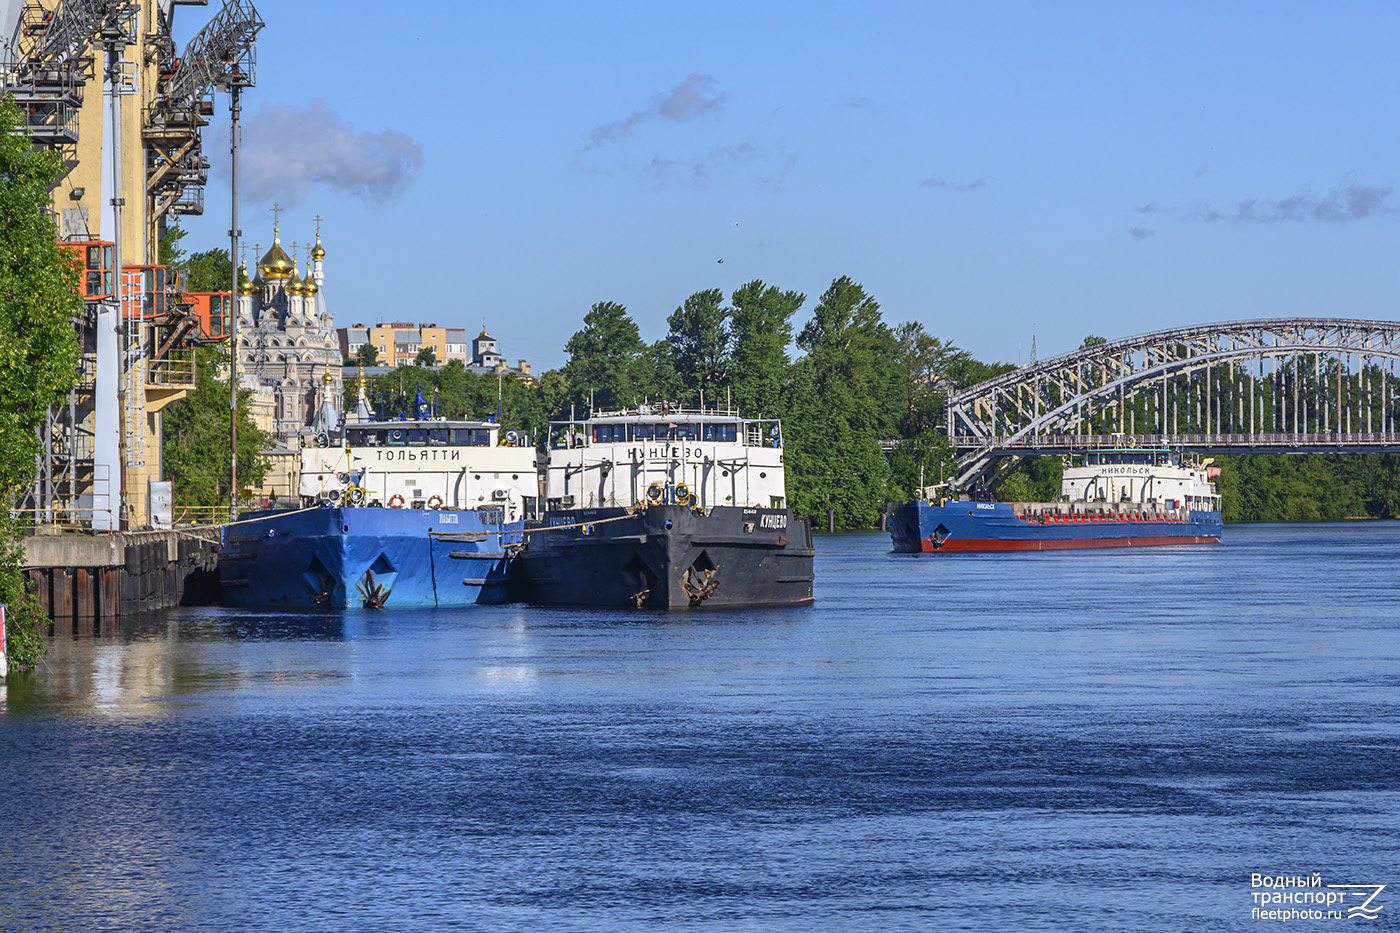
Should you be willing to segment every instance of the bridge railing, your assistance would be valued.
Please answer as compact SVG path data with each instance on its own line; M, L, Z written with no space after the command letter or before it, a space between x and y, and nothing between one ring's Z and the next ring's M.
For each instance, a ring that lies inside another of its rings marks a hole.
M1117 448L1222 449L1243 449L1270 448L1300 452L1332 450L1339 447L1356 448L1400 449L1400 432L1359 432L1291 433L1154 434L1121 434L1099 435L1077 434L1017 435L987 437L967 435L950 437L950 445L960 452L983 451L1017 451L1055 453L1066 450Z

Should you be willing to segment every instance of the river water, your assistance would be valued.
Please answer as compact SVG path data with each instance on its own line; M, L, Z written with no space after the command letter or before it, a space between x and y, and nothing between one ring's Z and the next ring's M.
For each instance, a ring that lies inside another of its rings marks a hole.
M118 640L57 641L40 672L11 679L0 722L0 930L381 931L1254 930L1260 894L1382 884L1379 919L1293 920L1284 929L1395 928L1400 902L1400 523L1334 525L1228 527L1222 546L1044 554L896 556L878 535L819 537L816 605L801 610L656 614L524 607L297 616L208 609L179 610ZM1252 874L1306 879L1307 889L1253 887Z

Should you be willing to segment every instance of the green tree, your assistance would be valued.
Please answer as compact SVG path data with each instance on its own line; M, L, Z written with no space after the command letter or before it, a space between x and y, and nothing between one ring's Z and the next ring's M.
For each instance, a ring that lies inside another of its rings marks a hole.
M814 366L817 383L825 403L842 413L863 430L867 426L878 436L892 436L898 406L891 364L899 354L895 337L881 317L878 302L847 276L835 280L820 299L813 316L798 336L798 346L806 351Z
M893 363L898 352L895 337L881 317L878 303L849 277L837 278L819 300L811 319L798 336L798 346L807 353L802 365L809 367L819 413L810 431L804 426L797 435L798 462L817 471L814 488L807 491L812 500L825 500L842 527L868 527L875 523L893 491L890 485L890 465L878 442L883 437L891 437L900 407Z
M569 407L574 394L570 391L566 375L560 370L548 370L539 377L538 388L541 406L547 420L560 420L570 415Z
M684 390L684 384L674 358L674 351L669 341L662 339L645 348L638 358L635 370L636 391L641 397L655 402L680 400Z
M157 262L169 268L183 267L186 256L185 252L181 246L181 242L188 233L184 230L178 226L167 228L161 236L158 243Z
M947 392L957 388L957 376L970 362L969 354L928 333L920 322L904 322L892 331L897 349L894 360L897 396L900 401L897 430L902 438L915 438L944 426Z
M80 348L72 321L84 308L79 294L80 276L78 260L57 245L57 230L49 212L49 191L63 170L62 157L55 151L35 151L21 123L19 110L10 98L0 99L0 492L9 504L33 481L35 458L39 451L36 429L42 424L50 407L60 404L75 385ZM8 508L0 511L0 603L6 604L11 666L31 667L44 652L44 617L20 569L22 553L16 524Z
M726 326L728 312L723 306L723 293L719 288L694 293L668 317L669 330L667 339L674 363L673 367L682 388L698 402L702 394L713 404L727 379L729 360Z
M639 363L646 349L637 327L624 306L611 302L598 302L585 315L583 328L571 337L564 348L570 357L563 370L573 402L582 406L591 404L598 409L622 408L637 403L646 387L639 385Z
M209 518L227 504L231 479L229 448L230 391L226 375L228 355L222 346L211 345L199 348L197 386L186 398L166 408L162 451L167 475L171 482L177 516L181 509L197 510L192 517ZM264 481L267 463L259 454L266 442L266 436L254 423L248 410L252 389L240 389L238 399L238 456L240 485L258 486ZM225 379L216 377L220 370L225 371Z
M1040 501L1035 494L1032 482L1026 474L1019 472L1013 472L1003 481L997 491L997 499L1002 502L1031 502Z
M415 365L421 368L431 368L436 366L436 353L433 347L430 346L426 347L422 347L418 352L415 359Z
M376 346L370 343L366 343L359 347L355 360L360 366L369 367L373 367L378 364L379 352Z
M956 459L944 433L936 430L927 430L915 437L905 439L890 453L891 485L890 500L903 501L918 495L920 488L940 486L953 474ZM945 487L934 495L948 495L950 491Z
M217 248L192 254L186 264L187 273L183 287L189 292L203 292L228 291L232 273L228 250L224 248ZM240 269L240 283L246 280Z
M729 382L732 387L733 402L740 412L751 417L781 415L781 400L784 386L789 377L787 348L792 339L792 318L805 301L805 295L794 291L784 292L758 279L741 286L732 294L727 333L730 353Z

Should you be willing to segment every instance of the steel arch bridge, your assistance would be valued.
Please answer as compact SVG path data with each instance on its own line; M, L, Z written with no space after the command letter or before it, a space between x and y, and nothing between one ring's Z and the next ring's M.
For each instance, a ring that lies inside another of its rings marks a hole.
M1400 322L1313 318L1284 318L1228 322L1184 327L1112 341L1026 366L949 396L946 431L957 456L956 487L996 487L1019 458L1109 446L1164 446L1193 452L1276 453L1400 451L1400 382L1395 371L1400 358Z

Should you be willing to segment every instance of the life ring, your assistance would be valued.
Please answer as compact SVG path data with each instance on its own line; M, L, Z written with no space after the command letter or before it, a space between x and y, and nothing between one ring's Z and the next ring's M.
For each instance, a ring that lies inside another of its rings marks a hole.
M678 503L683 504L690 498L690 492L686 484L681 483L676 485L675 490L675 498Z
M442 497L438 495L432 495L427 501L427 506L431 509L437 509L441 508L443 501Z
M401 508L404 506L405 500L401 494L395 494L390 497L388 504L390 508Z
M647 497L649 502L656 503L660 501L663 493L662 487L658 483L652 482L647 489Z

